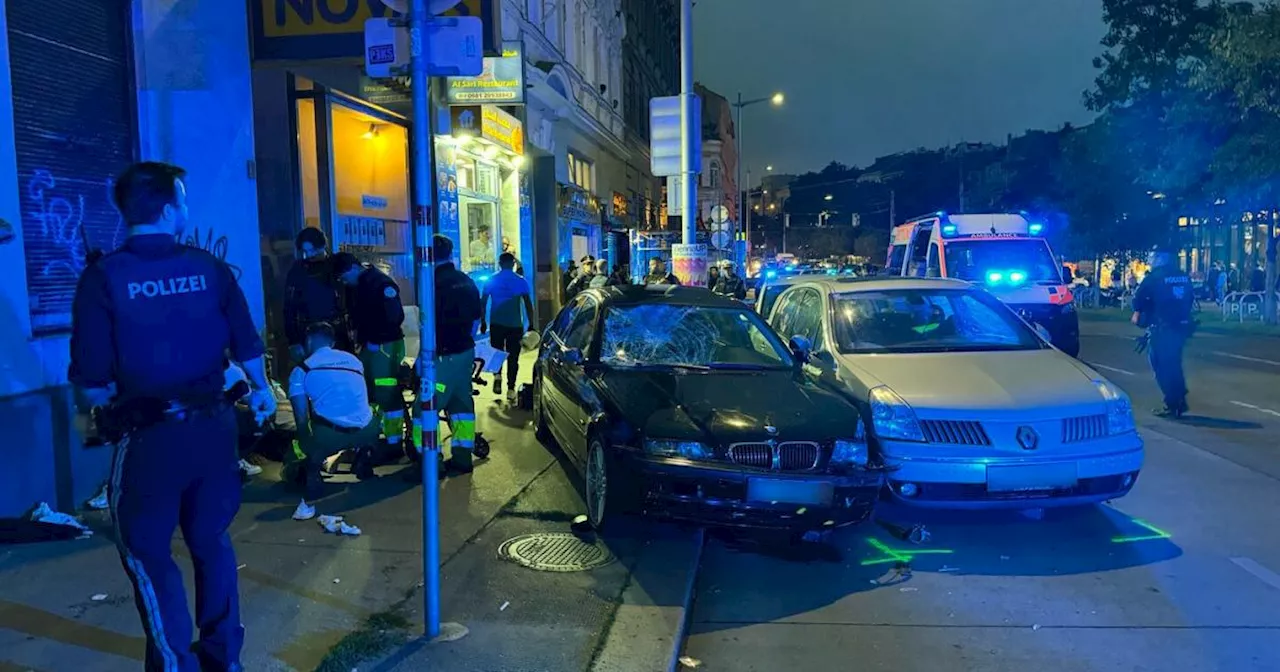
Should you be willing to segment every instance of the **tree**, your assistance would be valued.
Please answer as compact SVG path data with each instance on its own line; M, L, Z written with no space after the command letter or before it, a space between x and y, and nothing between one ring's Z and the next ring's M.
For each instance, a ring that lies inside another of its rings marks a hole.
M1276 288L1277 280L1277 253L1276 212L1280 207L1280 154L1274 150L1280 140L1280 46L1275 39L1280 33L1280 5L1269 3L1259 8L1233 7L1209 39L1209 52L1194 72L1193 83L1201 94L1220 103L1214 107L1219 127L1230 131L1214 153L1211 167L1215 190L1241 209L1267 211L1266 282L1264 318L1269 325L1277 322Z
M882 262L888 248L889 235L887 230L876 229L861 232L854 238L852 253L856 256L867 257L877 264Z

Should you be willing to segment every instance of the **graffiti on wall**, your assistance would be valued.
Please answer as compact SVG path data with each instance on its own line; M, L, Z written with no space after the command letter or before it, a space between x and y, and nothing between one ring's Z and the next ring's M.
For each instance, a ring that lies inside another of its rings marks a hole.
M26 190L30 206L25 213L38 225L38 236L55 251L52 258L43 260L40 270L42 275L49 276L63 270L78 276L85 266L86 250L82 232L85 210L85 195L80 193L57 194L58 181L50 170L36 169L28 182Z
M182 242L187 245L201 249L211 254L221 261L227 264L231 270L235 279L239 281L242 275L242 269L228 261L228 255L230 248L229 239L224 235L219 235L211 228L207 228L202 231L200 227L192 227L187 233Z

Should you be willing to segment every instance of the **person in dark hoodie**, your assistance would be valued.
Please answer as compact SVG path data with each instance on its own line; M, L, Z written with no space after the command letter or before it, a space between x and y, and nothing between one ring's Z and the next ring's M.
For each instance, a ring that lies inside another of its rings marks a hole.
M283 309L285 334L291 356L296 364L305 359L305 341L308 327L320 323L327 323L334 327L337 349L354 352L354 344L350 334L344 299L345 293L339 285L332 269L332 260L327 252L328 241L322 230L307 226L295 238L295 248L298 260L290 269L286 277Z

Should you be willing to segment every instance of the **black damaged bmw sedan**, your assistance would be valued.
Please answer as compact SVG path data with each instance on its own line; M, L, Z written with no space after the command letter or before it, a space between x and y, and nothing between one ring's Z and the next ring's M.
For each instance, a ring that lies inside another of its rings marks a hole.
M624 286L585 291L562 310L544 335L534 374L534 421L540 440L557 443L582 473L590 523L603 530L622 514L641 513L717 525L801 530L833 528L862 522L870 516L882 484L882 473L869 465L865 429L858 410L847 400L818 386L802 368L799 358L756 313L740 303L697 288Z

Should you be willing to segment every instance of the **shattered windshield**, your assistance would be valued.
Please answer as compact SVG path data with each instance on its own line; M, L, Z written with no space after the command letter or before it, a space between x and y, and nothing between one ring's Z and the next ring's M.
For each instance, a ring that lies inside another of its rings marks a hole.
M834 330L840 352L845 353L886 353L1029 350L1045 347L1038 337L1015 315L995 299L979 292L964 290L895 290L889 291L848 293L833 296Z
M734 308L712 308L676 305L636 305L609 308L604 317L600 359L602 364L621 368L644 367L690 367L726 369L790 368L794 362L778 338L753 311Z

